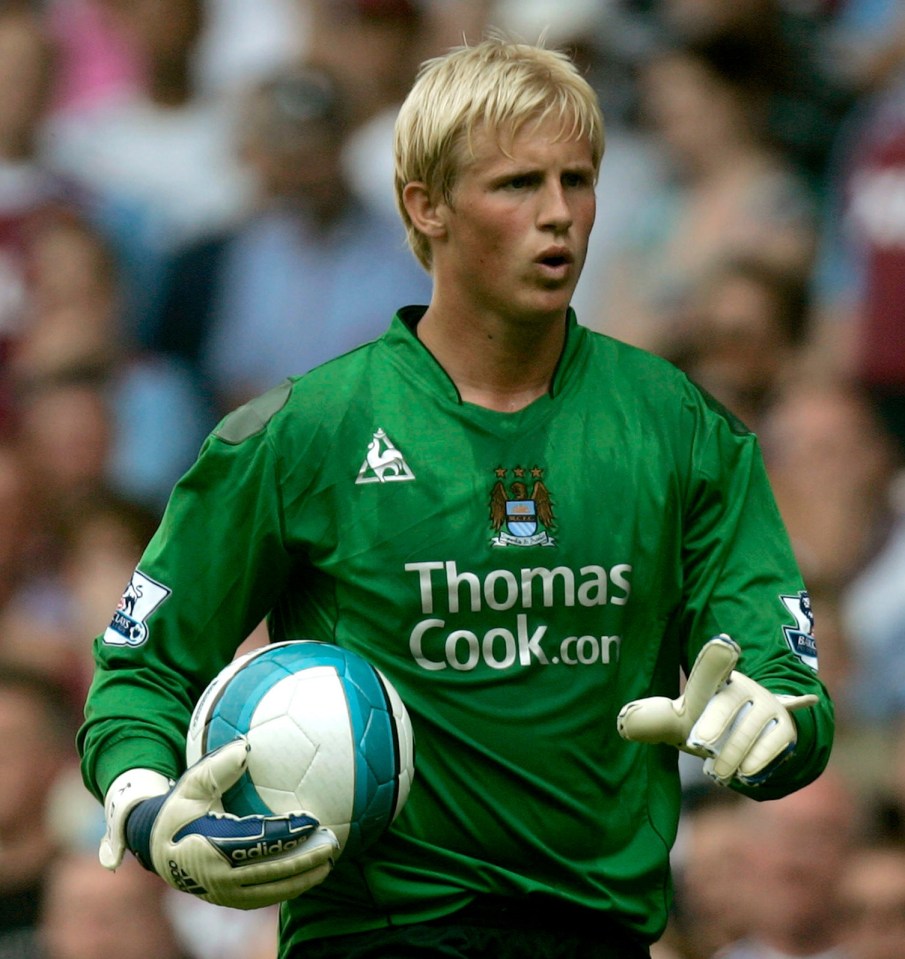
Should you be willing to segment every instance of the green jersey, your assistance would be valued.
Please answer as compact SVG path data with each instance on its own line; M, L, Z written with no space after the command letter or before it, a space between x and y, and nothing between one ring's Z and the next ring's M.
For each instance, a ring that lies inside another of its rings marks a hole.
M539 893L607 912L651 941L664 929L670 899L669 858L681 806L676 749L624 742L614 722L622 704L644 696L678 696L681 672L713 634L729 633L743 648L739 669L778 693L817 693L820 705L797 714L799 748L766 785L742 789L759 798L775 798L811 781L827 762L833 727L832 706L818 677L808 598L770 490L756 439L666 361L578 326L570 312L566 343L548 394L514 414L463 403L453 383L413 333L419 310L406 308L382 338L277 388L224 418L178 486L106 633L96 641L97 670L80 736L85 781L100 797L117 774L137 765L179 775L189 714L202 689L265 615L274 640L309 638L336 643L362 654L390 678L410 710L416 739L416 775L408 802L389 832L358 861L340 861L326 883L282 907L282 943L432 918L457 909L476 894Z

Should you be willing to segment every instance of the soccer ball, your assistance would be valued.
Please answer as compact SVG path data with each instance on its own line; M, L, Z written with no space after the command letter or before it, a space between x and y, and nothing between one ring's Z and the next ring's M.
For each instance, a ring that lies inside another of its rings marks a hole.
M401 698L385 676L354 652L328 643L302 640L267 645L235 659L214 678L195 705L187 736L186 761L190 765L212 750L244 735L249 744L247 772L222 797L223 811L236 815L269 815L305 810L336 833L342 854L353 856L367 848L388 828L407 800L414 771L414 740L410 719Z

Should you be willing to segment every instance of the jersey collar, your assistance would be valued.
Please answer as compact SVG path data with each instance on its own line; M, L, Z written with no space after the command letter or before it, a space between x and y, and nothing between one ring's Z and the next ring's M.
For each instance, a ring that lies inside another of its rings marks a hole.
M458 389L443 368L417 337L416 326L428 308L422 304L399 308L383 340L401 360L421 376L427 376L435 389L439 389L457 403L463 405ZM576 369L587 331L578 325L574 311L570 306L566 319L566 335L562 352L555 368L548 393L550 399L556 398L566 387Z

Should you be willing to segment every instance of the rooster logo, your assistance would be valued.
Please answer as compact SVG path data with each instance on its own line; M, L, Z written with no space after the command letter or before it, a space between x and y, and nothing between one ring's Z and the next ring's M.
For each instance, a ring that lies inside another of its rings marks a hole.
M406 462L404 457L389 438L383 429L378 428L367 447L367 453L358 473L356 484L381 483L396 481L415 480L414 474Z
M543 469L537 466L527 470L518 466L511 470L514 478L507 488L504 482L509 471L501 466L495 469L496 478L490 494L490 523L496 535L491 540L492 546L556 546L555 541L548 531L556 527L550 494L543 480ZM529 483L525 480L528 472L533 483L529 493Z

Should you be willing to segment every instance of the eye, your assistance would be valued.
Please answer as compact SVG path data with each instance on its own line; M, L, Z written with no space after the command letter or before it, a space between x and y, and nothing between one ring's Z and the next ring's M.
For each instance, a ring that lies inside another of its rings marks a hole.
M512 190L522 190L528 188L531 184L531 180L528 175L520 174L511 177L503 183L504 188Z
M570 188L582 188L592 186L592 180L590 176L584 172L574 171L563 173L562 182L563 186Z

